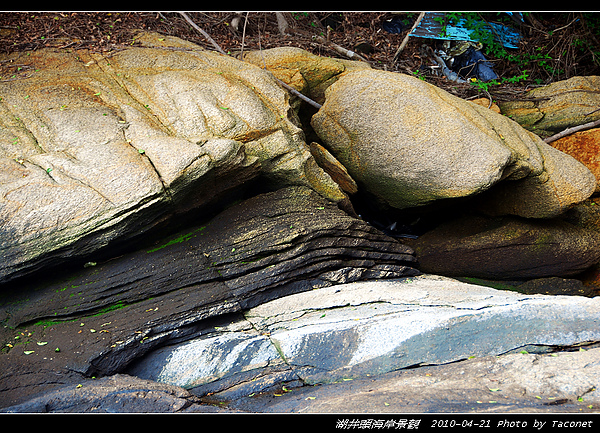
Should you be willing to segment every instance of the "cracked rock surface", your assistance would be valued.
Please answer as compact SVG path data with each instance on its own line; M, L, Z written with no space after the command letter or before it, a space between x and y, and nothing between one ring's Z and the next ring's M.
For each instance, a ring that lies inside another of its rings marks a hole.
M598 314L600 299L563 296L527 295L463 283L431 274L395 280L355 282L323 288L279 298L251 309L229 323L215 328L211 334L179 345L159 349L136 364L129 373L140 377L183 387L198 395L217 394L225 399L237 399L259 391L278 381L317 385L371 377L415 366L448 364L467 359L487 357L520 351L546 353L599 340ZM581 395L599 382L600 365L593 357L580 373L557 378L551 389L562 395ZM511 368L525 372L547 371L544 362L526 358L507 358L514 364ZM543 393L548 385L536 384L534 379L512 378L502 375L503 380L519 382L533 393ZM519 367L514 359L526 362Z
M94 252L116 240L123 241L142 235L166 219L193 209L209 209L225 195L259 176L272 185L307 185L335 202L347 198L335 182L316 163L291 110L288 95L269 73L256 66L205 50L182 40L148 33L140 36L145 46L120 51L105 55L88 51L38 50L24 56L17 53L2 61L22 63L35 70L34 74L0 82L0 217L3 227L1 244L0 282L9 281L19 276Z

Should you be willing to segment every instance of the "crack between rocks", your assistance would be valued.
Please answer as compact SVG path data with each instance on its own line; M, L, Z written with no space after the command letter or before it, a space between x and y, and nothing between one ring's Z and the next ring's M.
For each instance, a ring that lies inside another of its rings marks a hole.
M298 374L297 369L298 366L291 364L286 358L279 341L273 338L269 332L260 331L253 323L244 316L244 319L255 332L267 338L272 346L278 354L281 360L290 370L303 385L306 385L306 383L302 377ZM269 361L267 365L271 365L271 361Z

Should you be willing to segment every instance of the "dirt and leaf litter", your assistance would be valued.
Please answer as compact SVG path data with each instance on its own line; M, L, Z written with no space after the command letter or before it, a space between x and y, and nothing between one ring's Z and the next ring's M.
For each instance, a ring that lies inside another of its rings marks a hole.
M322 56L345 57L339 47L356 54L376 68L414 74L463 97L473 96L486 90L498 97L509 98L530 88L579 75L598 75L600 68L600 14L577 12L532 13L470 12L427 13L422 24L407 40L401 54L394 60L395 55L419 16L420 12L260 12L188 12L188 17L226 52L233 54L242 50L256 50L284 46L295 46ZM179 13L168 12L8 12L0 13L0 51L5 53L50 47L69 49L87 48L107 52L137 45L136 30L149 30L186 39L212 50L214 46ZM437 74L435 61L423 54L423 44L437 50L449 40L446 36L455 35L454 28L466 28L472 42L484 45L479 51L492 66L497 77L496 82L457 83ZM507 33L517 33L521 36L508 47L494 41L498 29L509 29ZM435 38L416 37L427 21L437 25Z

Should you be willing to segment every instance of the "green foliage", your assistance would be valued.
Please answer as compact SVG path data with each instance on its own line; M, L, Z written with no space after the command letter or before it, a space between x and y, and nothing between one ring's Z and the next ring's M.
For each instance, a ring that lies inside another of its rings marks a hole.
M481 81L474 79L469 82L472 86L482 91L489 91L492 87L507 83L514 84L528 80L529 75L526 70L523 70L522 74L518 76L508 77L504 77L500 78L500 81L494 79L486 82Z
M195 229L189 233L182 234L176 238L172 239L165 243L159 246L154 248L147 251L147 253L152 253L169 246L175 244L185 242L191 238L195 237L198 232L202 232L207 226L203 226Z
M309 14L308 12L291 12L292 17L297 21L300 21L304 19L310 19ZM317 27L317 24L313 21L309 21L309 25L312 27Z
M499 81L495 80L487 83L477 82L472 83L482 90L486 90L495 85L507 83L526 83L541 84L548 80L563 79L569 76L567 69L571 67L570 63L577 64L577 62L568 60L576 57L573 51L582 56L590 57L593 64L600 66L600 48L595 44L596 38L584 37L590 33L600 36L600 14L594 13L582 13L580 20L574 20L572 15L561 17L568 23L583 26L569 41L562 44L557 42L561 38L566 40L566 30L563 29L556 35L550 30L542 44L526 44L520 49L506 49L495 36L488 23L493 21L509 27L513 24L506 13L448 12L441 17L435 19L442 24L442 37L446 35L446 26L459 24L471 31L470 35L471 39L482 44L482 49L487 58L495 61L497 65L505 65L507 70L513 71L517 70L522 72L514 76L504 76ZM555 14L553 18L561 18Z

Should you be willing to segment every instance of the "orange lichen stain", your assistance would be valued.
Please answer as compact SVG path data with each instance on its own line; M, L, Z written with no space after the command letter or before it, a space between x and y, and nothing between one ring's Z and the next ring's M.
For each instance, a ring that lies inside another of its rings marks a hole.
M595 175L597 179L600 179L600 128L596 128L588 130L577 132L550 143L551 146L571 156L583 164Z

